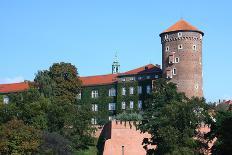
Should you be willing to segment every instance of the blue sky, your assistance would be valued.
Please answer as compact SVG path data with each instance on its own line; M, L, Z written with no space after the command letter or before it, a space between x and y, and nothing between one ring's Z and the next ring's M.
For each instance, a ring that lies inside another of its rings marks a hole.
M182 17L193 25L204 31L203 50L204 93L207 101L215 101L221 98L232 98L232 74L231 70L232 64L232 51L230 46L232 41L232 10L231 12L232 1L228 0L213 1L211 0L196 0L192 1L180 0L171 1L157 0L104 0L68 0L64 1L54 0L14 0L0 0L0 7L0 83L15 82L25 80L33 80L35 73L39 70L47 69L52 63L61 61L70 62L77 67L81 76L110 73L111 71L111 66L115 52L117 51L121 66L121 71L125 71L131 69L150 63L157 64L161 64L161 47L159 33L173 24Z

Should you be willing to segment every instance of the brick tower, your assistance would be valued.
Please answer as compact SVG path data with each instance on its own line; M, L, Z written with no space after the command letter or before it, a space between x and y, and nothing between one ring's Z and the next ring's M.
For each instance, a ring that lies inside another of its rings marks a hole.
M170 81L177 84L177 88L179 92L184 92L187 97L197 96L198 97L203 97L202 82L202 38L204 33L184 20L181 19L176 23L160 34L162 47L162 62L163 76L170 79Z

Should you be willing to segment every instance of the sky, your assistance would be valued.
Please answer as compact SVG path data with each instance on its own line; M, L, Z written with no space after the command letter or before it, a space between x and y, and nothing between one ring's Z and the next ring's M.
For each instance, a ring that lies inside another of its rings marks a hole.
M111 73L111 66L115 53L117 52L121 66L121 72L136 68L150 63L155 64L161 64L161 46L159 34L177 21L182 18L206 33L203 39L203 67L204 95L207 101L216 101L219 99L232 99L232 58L232 51L230 46L232 42L232 1L228 0L212 1L214 0L196 0L192 1L180 0L117 0L21 0L0 0L0 83L6 83L19 82L25 80L33 80L38 70L44 70L49 68L54 62L69 62L77 67L80 76L94 75Z

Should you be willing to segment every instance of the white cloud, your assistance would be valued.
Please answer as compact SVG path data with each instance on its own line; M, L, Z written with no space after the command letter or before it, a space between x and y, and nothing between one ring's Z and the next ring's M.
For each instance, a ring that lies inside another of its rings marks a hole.
M21 76L15 76L17 77L10 78L8 77L4 78L0 78L0 84L14 83L23 82L24 80L25 79Z

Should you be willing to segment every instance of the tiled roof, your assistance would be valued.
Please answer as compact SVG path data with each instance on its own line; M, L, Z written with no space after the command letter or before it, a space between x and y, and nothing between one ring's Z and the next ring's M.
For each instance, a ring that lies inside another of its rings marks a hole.
M83 85L85 86L94 85L100 85L109 84L113 83L117 81L117 74L109 74L105 75L100 75L94 76L80 77L80 81L81 80Z
M131 70L123 73L118 74L114 74L100 75L94 76L80 77L80 81L81 80L83 85L85 86L96 85L100 85L109 84L113 83L117 81L117 77L120 76L132 75L139 74L143 74L157 72L161 71L160 68L151 64L150 64L143 66L136 69Z
M228 100L223 103L228 104L230 104L228 105L232 104L232 100Z
M161 34L169 32L180 31L180 30L184 31L188 30L186 31L195 31L199 32L203 34L203 32L199 30L194 26L193 26L186 21L182 19L180 20L170 27L163 32Z
M125 72L119 75L129 75L142 74L151 73L155 72L160 71L160 68L156 66L154 66L153 64L150 64L143 66L126 72Z
M19 92L24 91L28 89L29 89L29 85L28 82L22 82L20 83L3 84L0 84L0 93L6 93Z

